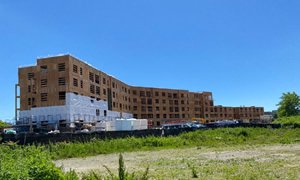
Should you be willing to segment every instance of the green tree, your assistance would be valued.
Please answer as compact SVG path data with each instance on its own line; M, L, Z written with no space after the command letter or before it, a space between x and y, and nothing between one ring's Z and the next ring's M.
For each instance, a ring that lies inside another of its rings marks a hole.
M299 115L300 105L300 97L294 92L286 92L288 93L283 93L282 97L281 95L281 100L278 105L277 103L278 109L278 116L281 117L285 117Z
M9 124L1 120L0 121L0 127L5 127L9 126Z

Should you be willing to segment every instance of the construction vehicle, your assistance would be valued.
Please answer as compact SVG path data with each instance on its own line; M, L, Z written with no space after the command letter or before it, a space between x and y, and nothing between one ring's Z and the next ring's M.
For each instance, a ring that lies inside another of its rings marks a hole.
M200 123L201 124L206 124L206 119L202 118L192 118L192 121L196 121Z

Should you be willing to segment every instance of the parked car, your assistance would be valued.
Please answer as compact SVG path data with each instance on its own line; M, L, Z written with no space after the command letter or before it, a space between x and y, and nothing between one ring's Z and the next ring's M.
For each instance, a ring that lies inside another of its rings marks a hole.
M183 124L164 124L162 127L162 129L179 129L186 128L190 128L190 126L185 123L181 123Z
M217 126L222 126L220 127L224 126L227 126L232 125L240 123L239 122L235 120L224 120L220 121L216 121L214 124Z
M3 133L4 131L4 134L11 134L15 135L16 134L16 130L12 128L8 128L10 129L4 129Z

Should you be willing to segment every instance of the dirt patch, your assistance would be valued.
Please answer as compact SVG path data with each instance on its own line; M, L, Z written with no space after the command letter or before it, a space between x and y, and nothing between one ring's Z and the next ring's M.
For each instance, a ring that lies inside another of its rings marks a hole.
M123 156L125 160L126 167L132 171L141 171L145 169L145 167L149 165L154 170L158 170L163 166L170 168L175 167L184 168L186 161L197 163L204 163L213 160L218 160L222 161L231 160L253 159L258 162L277 160L290 158L300 163L299 151L300 153L300 144L294 144L292 145L279 145L255 147L255 148L239 150L240 149L232 150L218 150L206 148L198 149L199 148L176 149L165 150L124 153ZM94 170L105 173L106 171L104 165L108 167L113 171L117 171L118 165L118 154L111 154L107 155L101 155L85 158L77 158L55 161L55 165L63 167L65 171L74 170L77 172L87 172ZM300 167L299 163L291 165L294 167Z

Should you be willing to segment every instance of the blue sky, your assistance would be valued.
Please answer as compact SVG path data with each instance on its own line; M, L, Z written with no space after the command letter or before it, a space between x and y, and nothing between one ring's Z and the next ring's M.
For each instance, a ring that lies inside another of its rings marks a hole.
M17 67L23 65L34 64L37 57L52 55L63 53L69 53L83 60L131 85L186 89L192 91L212 91L216 104L231 106L249 105L264 106L267 111L275 109L280 97L283 92L292 91L299 93L300 61L300 0L294 0L183 0L101 0L53 0L49 1L31 0L1 0L0 5L0 102L0 119L11 119L14 115L14 85L17 81Z

